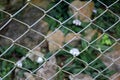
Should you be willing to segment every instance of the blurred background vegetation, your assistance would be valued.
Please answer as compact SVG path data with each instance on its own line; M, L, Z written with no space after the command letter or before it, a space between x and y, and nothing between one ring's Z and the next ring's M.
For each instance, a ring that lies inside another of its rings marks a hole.
M84 51L75 59L67 66L62 69L72 74L76 74L84 69L86 65L85 63L81 61L81 62L77 59L80 59L84 61L89 64L89 65L90 66L100 71L103 71L102 73L103 74L109 77L115 73L116 73L116 71L108 69L107 69L104 71L103 70L107 67L103 62L101 59L99 59L95 60L101 53L98 51L102 51L103 52L111 46L117 41L113 40L116 39L116 40L120 38L120 22L119 22L112 27L112 25L118 21L119 20L118 16L120 15L120 10L119 12L120 6L119 7L120 1L111 6L110 5L117 1L115 0L99 0L102 2L101 3L97 0L93 0L95 4L95 8L97 12L92 14L92 19L93 19L101 14L107 9L105 5L104 7L104 4L111 7L108 7L108 11L104 14L93 22L93 23L97 25L90 25L88 26L94 30L97 30L97 33L93 36L91 41L90 42L92 43L90 47ZM0 29L11 17L7 13L13 14L25 5L28 2L25 0L0 0ZM29 52L28 50L20 46L17 46L15 45L6 52L5 51L8 49L9 45L3 45L2 41L1 43L0 41L0 52L1 56L4 52L5 53L1 58L4 58L11 61L16 62L24 56ZM63 22L66 20L71 16L69 12L69 4L68 4L63 1L60 3L46 14L51 16L57 20L61 21L59 22ZM72 18L65 23L62 25L77 33L82 30L84 31L80 32L80 33L82 36L81 37L85 38L85 30L83 30L86 26L91 22L81 22L83 23L79 26L74 25L72 22L75 19L73 18ZM66 52L61 50L58 54L56 54L57 63L60 67L62 63L66 64L74 58L73 56ZM0 59L0 77L4 77L14 66L13 64L6 61ZM54 19L50 19L50 17L46 16L45 17L43 20L47 22L49 27L49 30L53 31L61 25L56 21ZM90 44L83 40L82 40L78 43L81 45L71 45L69 44L64 48L68 51L73 48L75 47L79 49L81 51L87 47ZM35 69L40 65L35 62L33 62L29 59L27 59L24 63L25 66L23 67L31 71ZM83 71L82 73L87 74L94 78L95 77L100 73L97 72L89 67ZM46 0L44 1L50 2L46 9L45 8L46 12L48 10L59 2L61 0ZM61 80L65 79L67 74L61 71L58 75L56 80ZM25 18L20 17L24 15L25 14L30 15L32 14L23 11L23 12L15 16L14 17L14 18L22 20ZM14 75L15 77L14 70L12 73L5 78L3 79L6 80L13 80ZM66 35L70 33L70 31L64 28L59 29ZM6 31L7 33L8 28L5 27L5 28L0 31L0 35L4 35ZM108 80L107 78L100 75L96 80ZM45 55L46 57L47 55L46 59L50 57L53 54L48 51ZM104 35L98 40L95 39L98 38L100 32L101 35L102 34L104 33ZM21 74L25 71L21 71L20 73L19 71L19 76L23 76L23 74ZM64 0L70 3L75 0ZM33 4L37 5L40 5L42 4L38 4L37 1ZM94 62L90 64L89 63L93 61L94 59L95 61ZM83 1L90 1L88 0L80 0ZM96 40L94 43L91 42L95 40ZM70 80L68 78L68 76L66 80ZM40 6L40 7L44 9L44 7L42 7ZM112 35L114 38L114 39L111 37ZM109 11L110 9L112 12ZM98 25L99 27L95 26ZM111 27L112 28L108 29L110 27ZM92 48L95 47L96 49ZM43 14L41 13L40 13L41 15ZM46 5L44 4L43 4L42 5ZM2 12L5 11L7 12Z

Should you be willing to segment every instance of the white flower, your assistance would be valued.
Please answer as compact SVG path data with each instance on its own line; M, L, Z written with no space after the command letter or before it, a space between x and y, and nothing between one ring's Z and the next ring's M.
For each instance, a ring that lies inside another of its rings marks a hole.
M16 63L17 67L22 67L22 63L23 62L19 61Z
M82 25L81 24L81 21L77 19L75 19L74 21L73 19L73 24L77 25L78 26Z
M43 62L43 58L41 57L37 57L39 58L35 61L38 63L42 63Z
M28 0L26 1L30 1L32 0Z
M78 49L77 48L73 48L70 50L70 54L72 54L74 56L78 56L80 53Z
M94 8L93 11L96 15L97 11L96 8L95 10Z

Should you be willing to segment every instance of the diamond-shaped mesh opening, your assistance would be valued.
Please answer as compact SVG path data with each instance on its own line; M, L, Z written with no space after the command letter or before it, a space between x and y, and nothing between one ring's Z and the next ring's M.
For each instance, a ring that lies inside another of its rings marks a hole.
M68 72L72 74L76 74L83 70L83 68L84 70L86 66L86 62L85 64L82 60L75 58L75 59L70 62L70 63L65 66L62 67L64 67L63 70Z
M57 63L58 66L62 67L68 63L73 59L73 56L69 53L63 50L59 51L56 55Z
M99 1L102 5L103 4L107 6L110 6L111 5L117 1L120 1L118 0L110 0L112 1L106 0L107 1L102 0L98 0L98 3Z
M19 60L23 57L28 53L28 50L22 47L17 45L13 45L1 58L7 59L11 61L15 62Z
M96 59L98 56L99 58L99 52L93 48L91 47L89 47L89 48L82 52L78 57L80 59L86 62L86 63L90 63Z
M5 59L0 59L0 76L1 78L5 78L7 76L9 78L13 77L11 76L13 75L8 75L11 74L12 69L14 68L14 64L10 62L3 60Z
M31 49L38 45L39 44L44 40L44 37L42 35L35 32L31 30L29 30L26 34L21 37L17 42L18 43L22 45Z
M109 9L118 14L119 14L119 10L116 9L119 8L120 8L119 3L120 5L120 1L118 0L116 0L116 3L109 8ZM114 1L115 0L113 0L113 1Z
M120 22L118 22L118 23L108 30L107 33L114 37L114 38L119 39L120 37L120 33L119 35L120 31Z
M1 3L5 2L4 7L5 5L4 9L5 11L11 13L9 14L14 14L15 13L19 10L25 5L25 1L21 0L13 1L13 2L5 0L4 1L2 0Z
M68 9L69 4L68 6L68 4L62 1L62 2L58 4L58 5L48 12L48 16L49 15L62 22L68 19L69 17L68 13L66 12Z
M33 23L39 19L44 15L43 11L31 5L29 5L26 7L20 12L15 16L15 18L23 22L29 24L27 25L32 25Z
M116 23L119 19L116 15L109 11L106 12L98 18L95 20L95 24L96 24L102 28L105 29L107 29Z
M18 22L16 20L13 20L10 23L5 26L6 27L1 30L1 32L4 32L4 33L1 33L2 35L6 36L14 40L16 39L19 37L27 30L27 26L21 23ZM7 29L8 28L8 29ZM5 32L4 31L5 31Z
M87 41L92 43L93 42L100 37L100 36L103 32L104 31L100 29L102 28L100 28L94 24L89 25L88 27L81 31L80 32L79 34L81 34L81 37Z
M107 34L103 34L100 38L99 36L99 39L98 39L93 43L90 45L93 47L97 50L102 51L104 51L111 47L115 42L115 40Z
M34 30L43 34L46 35L49 29L48 24L48 23L42 20L40 21L35 25L31 28L34 29Z
M43 19L38 22L33 26L32 25L32 29L33 29L41 33L46 35L50 29L51 30L53 31L60 26L59 22L55 20L55 19L50 17L49 15L46 15Z
M9 21L10 17L11 16L1 11L0 12L0 31L2 29L4 24L8 22L6 21Z
M0 54L2 54L12 45L12 41L3 37L0 36Z

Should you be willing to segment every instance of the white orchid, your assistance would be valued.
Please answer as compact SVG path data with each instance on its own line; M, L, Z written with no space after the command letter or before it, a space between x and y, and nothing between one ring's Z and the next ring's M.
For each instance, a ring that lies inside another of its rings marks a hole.
M74 21L73 19L73 24L77 25L78 26L82 25L81 24L81 21L77 19L75 19Z
M70 50L70 54L72 54L73 56L77 56L81 53L80 52L77 48L73 48Z
M38 63L42 63L44 61L42 57L37 57L39 58L35 61Z

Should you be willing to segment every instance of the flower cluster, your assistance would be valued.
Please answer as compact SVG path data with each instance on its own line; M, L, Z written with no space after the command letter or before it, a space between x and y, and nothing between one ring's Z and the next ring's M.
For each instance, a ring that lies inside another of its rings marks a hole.
M75 26L80 26L81 25L81 21L77 19L75 19L74 21L73 19L73 24L77 25Z

